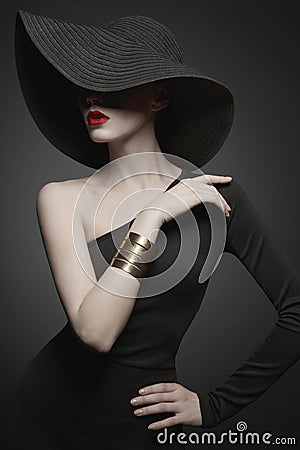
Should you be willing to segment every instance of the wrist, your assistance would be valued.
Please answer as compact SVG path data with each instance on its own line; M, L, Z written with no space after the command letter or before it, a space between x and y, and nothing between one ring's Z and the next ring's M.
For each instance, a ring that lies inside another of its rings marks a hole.
M164 219L163 215L160 211L153 209L149 209L147 210L143 210L138 213L130 229L129 230L142 235L151 241L155 243L160 227L164 224Z

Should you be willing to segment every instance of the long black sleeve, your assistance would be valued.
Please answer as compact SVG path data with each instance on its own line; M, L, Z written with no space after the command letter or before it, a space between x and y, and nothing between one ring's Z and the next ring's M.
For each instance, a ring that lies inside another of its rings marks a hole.
M300 356L300 275L288 259L264 223L262 218L251 202L243 189L236 181L232 180L229 185L215 186L228 202L232 208L231 215L228 219L226 245L224 251L231 253L241 261L263 290L276 309L278 316L276 323L271 332L244 364L228 377L224 383L208 393L198 393L203 419L202 427L212 427L237 413L240 409L253 402L275 383Z

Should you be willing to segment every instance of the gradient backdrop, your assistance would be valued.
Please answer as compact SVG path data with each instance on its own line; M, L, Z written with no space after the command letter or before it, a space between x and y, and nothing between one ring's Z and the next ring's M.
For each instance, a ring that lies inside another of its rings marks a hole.
M47 182L88 176L94 172L65 156L48 143L33 122L22 97L15 68L13 40L15 15L18 8L60 19L97 25L123 15L135 14L150 15L165 23L175 34L182 47L185 63L194 66L205 74L221 81L233 90L236 106L234 126L226 143L212 161L202 168L205 173L232 175L244 188L272 231L274 238L300 271L299 139L299 79L299 14L297 1L242 0L125 1L62 0L58 2L31 0L7 0L1 4L1 96L2 100L1 129L1 242L2 275L1 322L1 439L5 435L14 394L24 368L33 357L65 324L66 318L54 285L40 236L35 209L37 191ZM201 308L183 340L177 359L179 381L192 390L209 390L223 382L231 372L240 366L272 329L277 313L260 288L243 267L232 255L225 254L212 280ZM249 431L269 432L277 436L295 436L300 446L300 384L300 362L292 366L284 376L258 400L213 430L218 433L234 430L239 419L247 422Z

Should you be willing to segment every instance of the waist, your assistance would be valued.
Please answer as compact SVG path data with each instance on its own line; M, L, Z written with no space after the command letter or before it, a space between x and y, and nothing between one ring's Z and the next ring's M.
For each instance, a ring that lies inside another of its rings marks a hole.
M102 365L104 363L113 363L119 366L129 367L142 370L165 371L171 375L176 376L176 372L175 359L171 358L163 360L156 357L156 352L154 351L147 354L137 354L131 355L129 351L127 356L124 351L121 357L119 357L112 352L102 353L82 341L74 330L70 321L68 321L55 338L58 339L64 348L64 352L68 355L68 358L80 359L80 360L84 359L86 364Z

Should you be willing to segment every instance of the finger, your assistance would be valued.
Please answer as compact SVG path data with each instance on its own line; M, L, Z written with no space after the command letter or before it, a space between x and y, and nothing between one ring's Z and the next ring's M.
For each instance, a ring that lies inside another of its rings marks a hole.
M224 206L224 213L231 210L230 206L227 202L225 198L223 197L215 186L211 184L205 184L201 186L200 186L196 184L195 186L187 186L192 189L201 201L212 201L210 202L216 203L216 205L220 207L219 203L219 197L221 201ZM207 197L211 200L206 199L206 200L203 199L203 197Z
M171 402L176 400L177 399L175 391L172 391L172 392L149 394L133 398L130 402L135 406L136 406L153 403L164 402Z
M222 176L207 174L204 175L209 179L209 181L212 183L226 183L231 181L232 179L232 177L230 176Z
M221 201L224 207L224 211L225 215L229 216L229 212L231 209L229 205L222 195L219 194L220 198Z
M226 208L226 210L231 211L230 205L228 204L226 200L221 194L218 190L218 189L213 186L209 186L210 189L211 187L211 191L210 191L213 196L217 195Z
M152 393L161 392L169 392L173 391L177 389L177 383L155 383L157 384L150 385L139 389L139 393L143 395Z
M213 203L219 208L223 211L226 216L229 216L229 212L231 209L224 197L223 197L215 187L211 186L210 185L211 190L210 188L206 193L206 199L203 201Z
M135 410L134 409L134 414L138 416L144 416L154 414L170 412L177 412L177 405L175 402L169 403L171 402L164 402L160 403L148 406L144 406Z
M152 429L157 430L161 429L165 427L170 427L178 424L179 423L177 417L175 416L171 416L173 417L170 417L161 421L156 422L152 423L148 426L148 429Z

